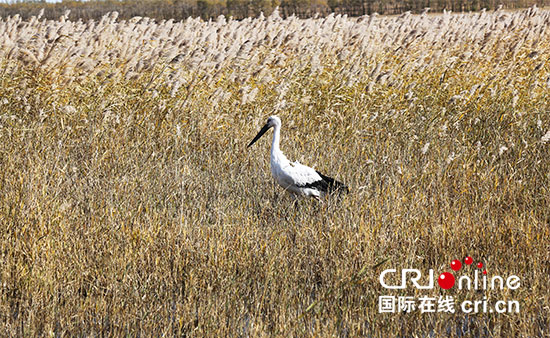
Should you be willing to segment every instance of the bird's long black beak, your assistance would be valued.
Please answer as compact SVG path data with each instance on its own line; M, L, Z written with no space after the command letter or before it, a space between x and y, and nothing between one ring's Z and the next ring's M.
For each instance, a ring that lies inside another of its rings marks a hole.
M248 144L247 148L251 146L253 144L262 136L270 129L270 126L267 124L262 127L262 128L252 141Z

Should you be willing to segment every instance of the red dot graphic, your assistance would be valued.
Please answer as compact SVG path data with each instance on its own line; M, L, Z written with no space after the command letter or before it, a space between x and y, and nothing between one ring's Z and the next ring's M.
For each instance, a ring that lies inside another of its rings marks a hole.
M479 262L477 265L477 267L481 269L482 267L483 269L483 263Z
M451 263L451 269L455 271L461 270L460 269L462 266L461 262L458 260L453 260Z
M453 287L455 283L455 279L453 275L451 273L445 272L441 274L438 279L438 283L442 289L449 289Z
M465 264L469 265L473 263L473 261L472 257L468 256L469 257L466 257L464 261L465 261Z
M484 269L483 274L486 275L487 273L486 269L485 271Z

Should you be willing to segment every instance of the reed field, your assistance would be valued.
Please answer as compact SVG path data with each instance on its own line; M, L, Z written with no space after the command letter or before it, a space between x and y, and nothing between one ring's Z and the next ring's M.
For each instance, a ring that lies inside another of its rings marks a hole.
M223 17L212 20L156 21L148 18L118 19L116 12L90 22L70 21L67 14L54 22L38 16L25 21L16 16L0 19L0 336L362 337L549 337L550 328L550 11L534 8L525 10L386 16L300 18L272 15L238 21ZM272 180L269 165L270 138L262 138L251 149L246 146L271 114L282 118L281 149L288 156L348 184L351 193L323 201L303 200L296 203ZM468 256L484 263L489 275L521 277L519 289L471 290L416 289L388 290L378 280L383 269L449 270L450 261ZM379 313L380 295L453 296L458 299L518 300L520 313L456 313Z

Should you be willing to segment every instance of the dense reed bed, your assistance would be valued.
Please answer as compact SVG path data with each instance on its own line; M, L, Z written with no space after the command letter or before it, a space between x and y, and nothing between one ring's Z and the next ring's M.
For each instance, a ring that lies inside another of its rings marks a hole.
M314 19L280 18L276 12L270 16L238 21L220 17L216 20L155 21L145 18L118 20L115 12L96 22L12 18L0 20L0 334L5 335L65 335L310 336L545 336L549 335L550 214L550 100L550 12L533 8L524 11L348 18L340 15ZM408 289L403 295L451 295L460 299L519 300L520 313L378 313L378 296L392 293L380 286L379 275L386 268L446 271L450 260L468 255L483 261L490 275L517 275L522 279L519 290L456 291ZM283 121L282 148L288 157L331 174L351 187L351 194L319 204L314 201L293 202L270 178L267 140L247 150L245 146L270 114L278 114Z

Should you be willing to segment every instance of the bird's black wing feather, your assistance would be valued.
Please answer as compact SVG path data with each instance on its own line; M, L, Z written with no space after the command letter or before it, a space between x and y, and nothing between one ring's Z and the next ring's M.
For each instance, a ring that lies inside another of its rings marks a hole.
M323 192L327 192L342 191L348 193L349 191L348 187L342 183L330 177L324 175L318 171L316 171L322 179L317 181L305 184L299 185L300 187L305 188L313 188Z
M322 192L326 192L330 190L329 184L326 180L322 179L320 180L304 184L299 185L299 187L304 188L310 188L315 189Z
M341 191L347 193L349 193L349 188L341 182L338 181L333 178L324 175L318 171L317 172L326 183L327 181L328 190L329 192L336 191Z

